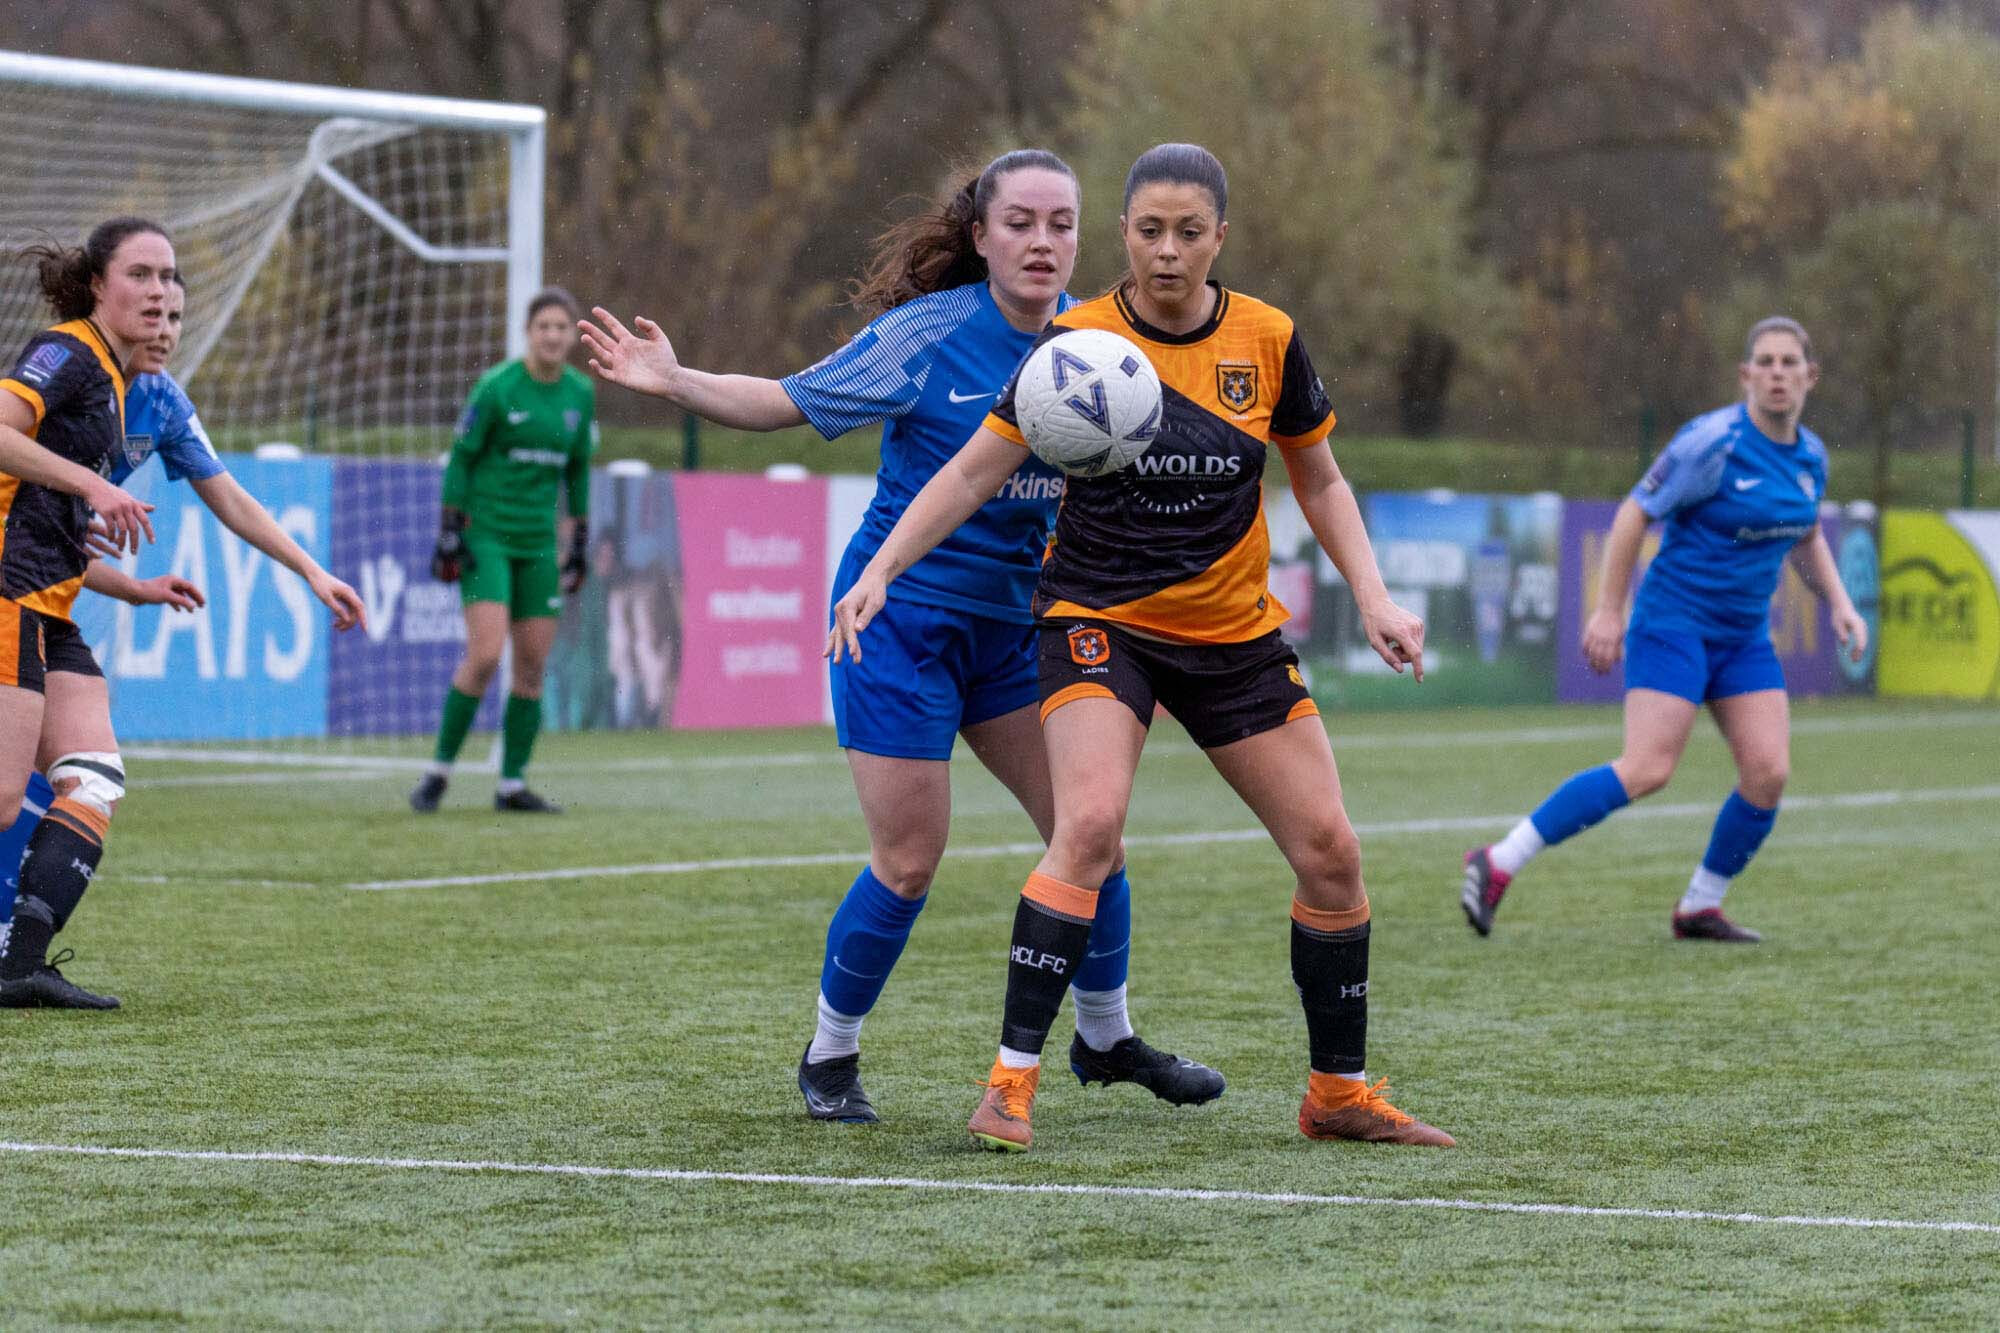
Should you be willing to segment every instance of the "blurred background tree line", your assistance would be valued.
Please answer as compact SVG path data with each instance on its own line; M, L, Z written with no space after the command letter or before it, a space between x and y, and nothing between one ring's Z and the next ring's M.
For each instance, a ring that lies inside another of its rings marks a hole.
M1115 225L1124 171L1137 151L1166 138L1202 141L1231 169L1231 232L1219 276L1295 314L1349 428L1423 438L1447 434L1635 451L1733 393L1742 330L1764 312L1793 312L1812 329L1826 373L1811 420L1840 445L1873 449L1885 480L1891 451L1954 443L1969 411L1992 437L2000 301L2000 16L1993 7L1859 0L860 0L81 0L28 13L9 41L30 50L227 73L540 104L551 113L547 273L590 301L659 318L692 365L778 375L814 360L862 321L842 300L874 234L1002 149L1026 143L1054 146L1078 167L1086 201L1078 293L1108 286L1123 266ZM658 417L612 394L607 417Z

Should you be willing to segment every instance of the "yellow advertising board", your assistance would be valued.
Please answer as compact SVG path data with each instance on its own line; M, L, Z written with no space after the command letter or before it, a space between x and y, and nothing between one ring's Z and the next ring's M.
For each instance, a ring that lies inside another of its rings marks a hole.
M1892 509L1884 515L1881 532L1880 647L1877 688L1882 695L2000 699L2000 591L1996 591L1996 575L2000 575L2000 512L1956 511L1943 514Z

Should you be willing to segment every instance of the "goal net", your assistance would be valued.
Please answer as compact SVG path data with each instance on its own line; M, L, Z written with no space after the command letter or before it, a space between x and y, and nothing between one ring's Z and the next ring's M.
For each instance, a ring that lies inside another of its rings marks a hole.
M324 563L370 601L371 633L336 637L299 582L223 533L187 487L167 485L157 464L145 465L131 483L160 505L159 544L138 558L137 572L203 573L212 601L202 618L81 605L79 616L111 678L120 733L130 738L232 739L415 732L432 726L443 679L463 640L454 591L429 582L422 563L435 527L437 467L470 386L481 371L520 348L519 315L540 279L543 113L537 108L328 89L0 53L0 247L0 354L8 358L51 317L18 247L48 240L74 245L106 217L136 215L159 221L171 236L188 291L183 341L170 366L235 475Z

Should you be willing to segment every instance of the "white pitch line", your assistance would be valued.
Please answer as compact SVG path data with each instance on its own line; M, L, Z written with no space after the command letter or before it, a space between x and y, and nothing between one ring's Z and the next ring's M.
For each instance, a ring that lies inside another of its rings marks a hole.
M1394 1208L1601 1219L1712 1222L1751 1225L2000 1235L2000 1224L1976 1221L1769 1214L1682 1209L1592 1206L1552 1203L1088 1184L1026 1183L874 1176L851 1177L804 1174L597 1166L578 1164L340 1156L330 1154L127 1148L0 1141L0 1152L170 1161L364 1168L378 1170L533 1175L679 1183L718 1183L813 1188L1103 1198L1179 1202Z
M744 869L787 868L856 863L867 858L866 851L855 851L559 868L471 875L349 882L341 887L361 891L392 891L595 878L680 875ZM2000 799L2000 784L1942 789L1893 790L1802 796L1786 799L1783 808L1791 812ZM1518 811L1508 814L1440 817L1356 823L1355 830L1361 837L1475 831L1508 826L1522 817ZM1206 846L1268 840L1268 831L1256 828L1160 834L1127 834L1126 847ZM1712 816L1718 806L1713 802L1642 805L1619 813L1619 821ZM1039 854L1044 849L1040 841L946 848L946 858L978 859Z
M144 779L138 784L145 790L168 788L197 788L239 786L286 785L308 782L349 783L379 781L382 773L372 770L323 768L313 771L254 771L234 773L209 773Z
M301 776L301 780L322 779L338 768L381 774L423 771L431 761L413 756L332 754L270 749L134 745L123 751L130 758L166 762L318 769L322 772ZM1329 730L1337 753L1352 750L1412 750L1561 743L1618 739L1623 732L1616 722L1436 733L1342 733L1337 714ZM621 772L739 770L845 764L843 753L832 746L813 750L731 755L644 756L596 761L559 761L537 765L538 772L587 774ZM1793 718L1791 728L1793 735L1839 734L1941 727L1955 730L2000 726L2000 709L1910 715L1888 714ZM1182 758L1200 755L1200 749L1186 742L1168 741L1147 746L1146 758ZM459 764L460 773L494 772L494 763L477 761Z

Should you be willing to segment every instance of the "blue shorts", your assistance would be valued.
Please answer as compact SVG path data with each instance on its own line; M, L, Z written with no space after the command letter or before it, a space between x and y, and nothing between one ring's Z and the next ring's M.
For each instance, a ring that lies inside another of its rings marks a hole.
M1039 702L1035 628L892 597L861 635L862 658L857 662L845 659L831 667L831 692L838 742L841 747L890 757L949 760L958 731ZM849 580L836 583L836 599Z
M1782 667L1766 630L1743 637L1707 639L1692 631L1645 626L1635 621L1629 626L1625 642L1624 689L1648 689L1670 694L1697 704L1754 692L1787 688Z

